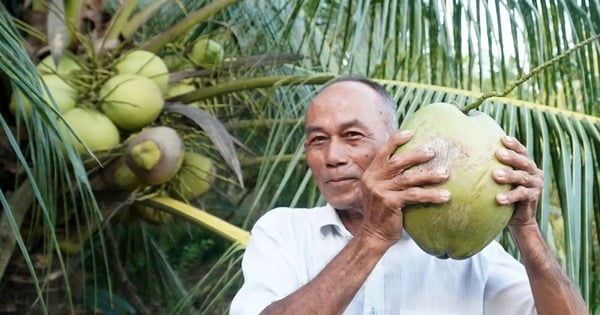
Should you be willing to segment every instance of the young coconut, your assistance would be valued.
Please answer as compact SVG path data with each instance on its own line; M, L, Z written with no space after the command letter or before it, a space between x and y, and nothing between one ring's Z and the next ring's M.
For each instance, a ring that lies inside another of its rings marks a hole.
M210 190L215 170L211 159L200 154L189 152L185 152L183 164L180 170L170 183L170 190L175 197L185 201L189 201L202 195Z
M167 100L171 98L191 92L192 92L198 89L191 83L187 83L180 82L173 84L169 85L166 96L165 97ZM202 105L203 104L199 101L195 101L197 102L192 102L188 104L187 105L195 107L201 107Z
M115 65L116 71L120 74L136 74L144 76L154 81L160 89L162 93L166 93L169 77L169 71L166 65L161 58L149 51L135 50L125 54Z
M81 108L73 108L63 114L64 121L83 142L88 146L91 151L96 152L109 150L120 143L120 136L117 128L108 117L97 111L91 109ZM86 150L83 144L70 134L66 126L62 123L61 128L68 142L74 145L79 153L84 153Z
M164 103L160 89L153 81L142 75L130 74L119 74L106 81L100 91L101 105L102 111L120 128L130 131L138 130L150 124L159 116L163 109Z
M132 136L127 142L127 147L125 153L125 162L134 174L146 185L153 185L162 184L173 178L178 172L182 164L184 156L184 145L182 140L175 130L169 127L161 126L147 128Z
M436 154L432 160L415 166L411 169L423 171L438 167L448 168L450 175L449 180L435 187L448 190L451 194L451 201L443 204L422 204L408 205L403 209L404 227L413 240L427 253L442 258L465 259L477 253L492 241L497 234L505 227L513 212L513 207L501 206L495 200L497 194L510 189L509 185L499 185L492 179L492 171L499 167L506 167L495 158L495 151L502 147L501 138L506 134L493 119L484 113L473 111L466 115L454 105L445 103L435 103L423 107L403 122L401 129L415 131L413 138L397 150L395 154L400 154L417 147L426 146L433 148Z
M143 183L127 165L124 158L121 157L111 162L107 167L103 169L101 174L102 180L102 185L101 189L106 190L115 190L132 191L143 186Z
M51 99L56 103L57 109L60 113L64 113L75 107L77 94L77 90L68 84L56 74L46 74L41 76L42 81L48 89L48 91L42 87L44 98L47 104L52 104ZM16 116L19 106L19 102L18 98L20 98L27 118L31 116L31 106L27 98L23 97L23 94L19 91L14 92L12 95L11 102L9 106L10 111Z
M71 72L81 70L81 67L75 59L67 55L63 55L60 59L58 65L55 64L54 60L52 55L49 55L39 62L36 67L41 74L57 74L60 76L68 76Z
M208 38L199 38L194 44L191 52L189 56L190 60L196 64L205 67L210 68L218 65L222 63L224 59L224 50L222 46L216 41Z

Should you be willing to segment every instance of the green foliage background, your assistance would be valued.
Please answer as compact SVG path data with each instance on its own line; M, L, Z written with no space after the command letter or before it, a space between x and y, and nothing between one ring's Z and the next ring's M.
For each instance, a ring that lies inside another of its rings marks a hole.
M196 36L211 36L223 43L228 59L247 61L241 66L232 66L206 76L206 89L215 88L216 95L204 99L204 109L224 124L237 143L237 154L243 169L244 187L235 184L234 175L208 140L202 144L219 164L219 172L224 180L217 180L210 195L194 202L195 206L248 230L259 216L278 205L308 207L323 203L303 159L302 116L307 103L320 84L335 75L354 73L380 80L397 100L400 121L425 104L442 101L465 105L473 102L484 92L501 91L528 71L600 31L600 3L596 0L560 1L523 1L501 0L477 1L311 0L231 1L223 9L192 25L185 37L168 37L169 44L157 52L164 55L169 49L187 47ZM568 274L580 288L593 314L600 304L600 271L598 242L600 198L600 41L595 41L540 72L504 98L492 98L479 108L494 117L507 132L523 141L545 174L546 184L539 211L540 228ZM179 219L167 225L151 226L142 223L125 228L114 224L114 237L132 289L122 282L109 261L113 252L105 246L105 229L93 234L81 256L59 258L62 271L72 266L88 276L61 281L65 287L83 288L84 295L69 294L68 308L93 307L105 313L125 313L133 310L132 296L154 301L150 308L164 313L225 314L230 298L242 281L239 264L243 248L229 243L215 233ZM11 87L29 91L39 117L26 127L31 142L14 150L23 154L17 162L27 170L25 174L32 187L28 192L41 216L47 247L42 253L53 251L55 217L61 211L55 188L74 180L78 181L71 193L85 216L113 224L98 207L98 196L89 188L81 160L72 152L67 158L56 156L57 138L51 112L40 101L40 87L32 84L33 69L12 26L18 22L5 13L1 14L0 71L6 74ZM197 11L225 1L171 1L135 32L134 40L142 45ZM28 247L12 217L19 213L12 201L24 182L21 178L12 183L2 182L0 198L4 210L1 217L16 238L34 283L43 284L51 270L45 270L36 279L32 255L39 251ZM227 84L246 84L260 78L273 79L253 89L225 90ZM65 303L46 294L42 285L36 291L48 304ZM13 119L4 110L0 120L6 133ZM501 240L510 253L518 254L507 233ZM105 9L109 15L119 11L118 3L109 1ZM0 291L7 289L10 283L4 274ZM258 65L252 57L263 58L267 65ZM296 77L293 85L280 76ZM35 168L27 168L29 161L36 161ZM285 59L282 54L302 57Z

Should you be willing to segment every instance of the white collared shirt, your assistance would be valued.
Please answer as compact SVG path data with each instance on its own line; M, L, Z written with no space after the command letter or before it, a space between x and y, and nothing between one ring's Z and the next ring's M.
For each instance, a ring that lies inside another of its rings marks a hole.
M524 267L504 250L498 242L493 242L476 255L464 260L440 259L423 252L404 232L402 239L388 250L376 266L347 308L344 314L455 314L459 315L494 314L535 314L533 298ZM251 238L242 261L244 284L233 300L230 310L231 315L258 314L271 303L285 297L313 279L352 238L331 206L305 209L278 208L270 211L258 220L252 230Z

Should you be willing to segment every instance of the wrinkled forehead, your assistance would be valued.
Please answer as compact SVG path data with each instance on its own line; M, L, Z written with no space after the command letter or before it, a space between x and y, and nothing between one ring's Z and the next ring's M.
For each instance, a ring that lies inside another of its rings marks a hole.
M327 124L327 125L357 120L370 124L374 123L381 124L383 120L387 124L389 119L389 115L383 100L379 94L367 85L359 82L347 81L336 83L324 89L315 96L309 105L306 114L306 127L321 124Z

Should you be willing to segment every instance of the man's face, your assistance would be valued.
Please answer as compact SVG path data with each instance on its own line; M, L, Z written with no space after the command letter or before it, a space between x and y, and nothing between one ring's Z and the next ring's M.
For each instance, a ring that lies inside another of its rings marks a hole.
M357 210L362 211L362 196L360 184L360 178L371 162L379 148L384 144L391 134L389 124L389 111L380 96L368 86L360 82L344 81L330 86L317 95L309 106L306 116L306 136L305 147L307 162L312 171L321 192L329 203L335 208L341 210Z

